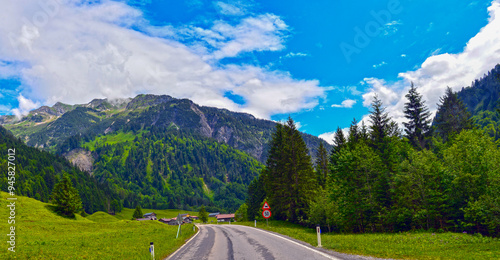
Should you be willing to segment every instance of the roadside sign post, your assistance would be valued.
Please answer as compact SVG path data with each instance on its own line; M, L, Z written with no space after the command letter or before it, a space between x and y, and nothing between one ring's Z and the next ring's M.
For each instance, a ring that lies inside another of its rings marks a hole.
M155 259L154 254L154 243L152 242L150 242L150 246L149 250L151 254L153 260Z
M320 225L317 225L316 229L317 233L318 247L322 247L321 242L321 232Z
M258 221L254 220L254 225L256 228L256 222Z
M180 213L179 213L176 220L177 221L179 225L177 234L176 239L179 237L179 232L181 236L182 235L181 226L181 225L183 221L182 217L181 217Z
M266 224L268 227L268 220L271 216L271 209L268 203L266 202L265 202L262 208L263 209L262 214L262 215L266 220Z

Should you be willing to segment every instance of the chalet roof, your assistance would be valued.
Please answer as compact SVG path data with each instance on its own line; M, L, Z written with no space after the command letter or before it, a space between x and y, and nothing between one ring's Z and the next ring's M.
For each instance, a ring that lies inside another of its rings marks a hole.
M144 216L155 215L156 215L153 211L152 213L148 213L144 214Z
M234 218L235 216L235 214L219 214L218 216L217 214L217 219L221 219Z
M139 218L135 220L140 221L150 220L152 219L146 218Z

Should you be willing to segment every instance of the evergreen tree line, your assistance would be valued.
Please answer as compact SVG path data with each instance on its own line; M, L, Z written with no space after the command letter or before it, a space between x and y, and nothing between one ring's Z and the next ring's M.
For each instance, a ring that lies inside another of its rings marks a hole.
M16 149L15 164L15 195L27 196L48 203L51 199L51 194L56 184L62 180L65 174L73 186L77 189L83 205L83 209L88 213L93 213L97 211L108 211L109 205L114 199L118 199L118 195L112 191L106 183L99 183L87 173L81 171L69 163L65 158L38 150L37 148L29 147L20 140L15 138L9 131L0 126L0 150L5 152L9 149ZM3 191L8 191L7 171L3 171L0 180L0 189ZM5 156L0 157L0 167L6 170L8 163L6 153Z
M436 231L475 232L495 236L500 235L500 148L486 132L476 128L465 106L455 93L448 88L438 104L438 110L433 120L421 96L412 84L408 93L404 111L406 119L403 133L385 110L381 101L376 95L372 103L368 126L353 120L346 134L339 127L334 135L334 147L329 153L324 147L318 147L314 167L309 156L304 151L304 146L292 119L277 126L269 150L269 157L260 175L249 185L246 203L247 215L250 220L261 218L261 206L264 200L268 201L272 209L273 219L284 220L305 225L321 225L330 231L356 233L375 232L396 232L412 230L432 230Z

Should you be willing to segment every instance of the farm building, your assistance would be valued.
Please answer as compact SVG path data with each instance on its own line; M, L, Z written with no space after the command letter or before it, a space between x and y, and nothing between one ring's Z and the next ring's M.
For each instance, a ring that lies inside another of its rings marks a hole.
M156 215L157 214L153 212L151 213L147 213L143 215L143 218L147 219L156 220L157 220Z
M217 216L217 221L220 222L225 222L234 221L235 214L220 214L218 215Z
M221 213L219 212L215 213L209 213L209 217L215 217Z
M156 220L155 219L147 218L139 218L135 220L140 221L152 220Z

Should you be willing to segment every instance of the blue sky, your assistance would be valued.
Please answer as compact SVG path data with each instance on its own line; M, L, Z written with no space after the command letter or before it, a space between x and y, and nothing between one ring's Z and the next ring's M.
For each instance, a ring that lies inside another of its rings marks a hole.
M405 101L403 97L410 81L414 81L432 110L447 85L458 91L500 62L500 4L496 1L457 1L399 0L357 2L344 0L336 1L203 1L199 0L179 1L111 1L51 0L42 5L37 0L10 1L0 12L8 21L0 25L0 34L9 36L0 40L0 114L15 114L20 116L41 105L52 105L58 101L69 103L85 103L95 98L123 98L142 93L166 94L181 98L189 98L200 104L251 113L258 117L280 121L291 115L300 124L300 130L329 140L336 127L347 128L353 118L366 119L373 94L379 95L396 121L403 122L401 110Z

